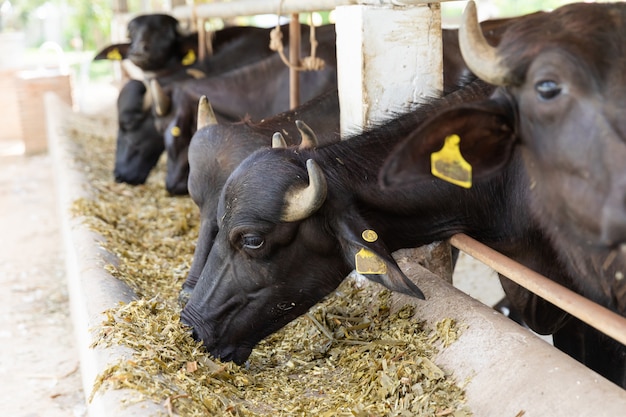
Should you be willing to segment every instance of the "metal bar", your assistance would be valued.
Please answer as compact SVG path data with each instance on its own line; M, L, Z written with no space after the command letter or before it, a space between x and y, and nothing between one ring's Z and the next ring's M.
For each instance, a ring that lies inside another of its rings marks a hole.
M386 5L398 7L441 2L441 0L283 0L282 5L280 5L281 0L236 0L238 1L208 3L191 6L181 6L173 8L173 15L178 19L188 19L192 17L205 18L224 18L236 16L247 16L272 13L277 13L280 6L283 14L320 11L323 10L334 10L337 6L354 5L371 5L382 6Z
M450 240L451 244L527 289L621 343L626 345L626 318L619 315L568 289L516 262L464 234L456 234Z
M289 89L290 93L290 109L293 109L300 104L300 82L299 72L296 68L300 66L300 41L301 43L300 28L299 15L295 13L291 15L291 19L289 27L290 36L289 61L291 65L289 69L290 85Z

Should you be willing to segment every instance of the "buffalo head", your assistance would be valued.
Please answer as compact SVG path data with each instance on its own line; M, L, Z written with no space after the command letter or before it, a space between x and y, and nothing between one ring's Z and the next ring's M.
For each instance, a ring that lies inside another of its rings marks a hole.
M303 165L299 148L259 150L244 160L230 176L220 195L217 215L218 231L199 280L181 315L183 322L193 327L194 336L202 340L213 355L242 364L259 341L302 314L335 289L355 266L356 258L361 259L362 273L392 289L423 298L423 294L400 270L385 246L357 213L350 210L341 213L327 197L336 192L320 166L311 158Z
M401 182L412 176L424 174L423 168L430 166L428 159L431 151L442 147L446 129L449 125L460 138L461 150L483 155L474 170L476 175L498 173L507 162L515 145L519 146L532 183L531 204L537 216L555 238L590 247L611 247L626 242L626 157L626 120L623 116L626 111L626 64L623 38L626 34L626 7L623 3L609 4L574 4L564 6L550 13L530 15L515 22L507 28L498 46L494 48L487 43L477 25L475 6L471 1L467 7L463 24L459 32L461 50L470 69L486 81L501 86L491 98L478 104L457 106L430 121L412 143L399 149L382 181Z
M143 71L157 72L168 68L191 65L196 61L198 47L196 34L183 34L180 29L179 23L174 17L164 14L149 14L136 17L129 22L127 28L130 42L109 45L97 53L93 60L119 60L128 59Z
M178 22L174 17L164 14L150 14L136 17L128 23L128 35L130 39L130 44L128 50L128 59L140 68L146 71L157 71L174 64L188 64L188 62L183 62L186 56L193 55L189 63L195 61L197 46L197 35L187 36L181 33Z
M292 110L265 119L258 123L218 123L212 108L205 96L201 97L198 109L198 117L197 130L192 139L188 149L189 167L188 189L191 197L200 209L201 219L199 235L193 259L188 276L183 285L180 298L183 305L187 301L199 278L213 244L217 229L217 205L222 188L229 176L242 161L256 150L270 147L272 132L281 131L287 143L294 144L305 142L311 147L321 146L339 141L339 103L336 89L319 96ZM298 118L304 118L315 126L318 134L313 133L310 127L300 120L293 121Z

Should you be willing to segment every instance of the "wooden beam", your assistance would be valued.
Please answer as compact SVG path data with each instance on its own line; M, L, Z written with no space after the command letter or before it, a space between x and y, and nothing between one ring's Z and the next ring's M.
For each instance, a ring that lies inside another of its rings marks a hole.
M224 18L236 16L248 16L261 14L276 13L280 5L283 14L287 14L318 11L325 10L332 10L339 6L354 5L370 5L399 8L409 7L419 4L424 5L428 4L439 3L441 0L404 0L400 1L394 0L282 0L282 6L280 0L239 0L227 2L218 2L199 4L193 6L182 6L174 8L173 15L178 19L188 19L192 17L210 18L213 17Z
M298 13L291 14L291 19L289 27L290 36L289 59L291 66L289 70L290 82L290 110L300 105L300 82L299 72L296 68L300 66L300 48L301 42L299 17Z

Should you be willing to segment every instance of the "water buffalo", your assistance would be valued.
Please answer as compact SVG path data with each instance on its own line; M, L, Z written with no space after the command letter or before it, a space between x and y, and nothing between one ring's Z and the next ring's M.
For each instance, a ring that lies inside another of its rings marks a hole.
M169 113L160 124L167 124L164 130L166 149L168 156L168 168L166 187L173 195L186 193L186 181L189 169L187 159L188 146L196 126L195 117L197 103L201 95L206 95L214 105L214 109L218 118L226 119L236 117L238 112L233 111L233 100L232 91L239 91L237 86L244 86L249 84L247 77L251 79L267 79L265 73L271 73L275 82L280 76L285 87L281 94L276 94L273 87L266 85L249 89L258 92L256 96L250 94L242 96L242 105L248 109L248 115L254 119L274 114L285 109L287 105L287 69L282 67L278 56L274 56L257 69L261 73L243 72L233 76L232 81L216 86L209 80L196 80L177 85L169 95L163 98L165 113ZM443 32L443 60L444 92L451 92L476 78L465 65L460 54L457 30L446 28ZM336 66L334 25L327 25L317 28L316 33L318 56L324 59L329 70ZM502 32L515 18L489 20L481 23L481 27L490 43L496 44ZM305 102L323 89L318 86L311 86L328 76L314 73L303 73L301 83L304 86L301 99ZM302 26L302 39L308 39L308 27ZM306 43L302 45L303 54L308 53L309 47ZM161 94L156 94L155 102L159 102ZM174 111L168 111L172 106Z
M270 29L251 27L230 27L214 32L211 41L212 54L201 60L197 59L198 51L197 34L193 33L186 35L180 32L177 20L168 15L153 14L140 16L131 20L128 26L130 42L121 44L110 45L97 54L94 59L128 59L144 71L143 81L149 86L150 80L157 80L163 87L178 81L192 78L198 74L210 78L257 61L274 54L269 47ZM162 129L158 132L162 140L157 140L151 123L155 126L157 119L149 107L145 109L143 104L151 99L150 95L145 98L146 90L131 84L129 88L123 87L118 100L118 120L126 120L139 117L133 109L144 108L142 124L135 124L135 129L131 129L129 123L119 124L114 173L116 181L135 185L144 183L164 149ZM133 108L132 115L126 115L121 113L125 108ZM240 111L240 115L244 115L246 111Z
M487 46L476 26L475 5L469 2L460 36L462 52L471 70L485 80L500 87L485 101L451 107L421 126L410 139L396 150L381 174L382 181L393 189L410 187L414 184L433 181L431 174L431 154L441 149L446 136L454 134L460 138L460 152L471 165L474 177L501 175L516 168L529 179L508 198L520 200L526 217L537 223L550 242L552 251L521 262L590 299L626 317L626 188L626 119L622 118L626 110L626 4L574 4L561 7L548 14L532 16L508 28L497 48ZM553 336L555 345L621 386L626 388L626 347L573 318ZM536 330L537 321L547 323L551 319L536 313L524 298L510 298L528 322L528 314L536 314L530 326ZM561 265L562 271L550 271L554 264Z
M189 171L188 180L189 193L199 207L201 214L201 227L193 260L189 273L181 291L181 303L185 303L196 284L212 246L214 237L217 232L217 221L215 217L219 193L228 176L241 161L255 150L270 146L270 137L274 131L283 131L289 143L293 143L295 126L293 122L299 118L312 123L321 145L338 140L338 126L339 106L336 90L325 94L306 103L292 112L286 112L268 119L259 124L239 123L207 127L195 133L189 146L180 136L176 142L172 141L174 151L169 158L181 162L171 169L181 181ZM458 44L458 32L454 30L443 30L443 45L444 92L452 92L476 78L469 70L462 61ZM495 44L506 25L514 19L500 19L483 22L481 26L486 36ZM189 164L183 163L189 153Z
M127 28L130 41L122 43L108 45L96 54L93 60L117 60L128 59L139 68L145 71L159 73L183 65L192 63L198 55L198 40L197 33L186 34L181 31L179 23L174 17L164 14L147 14L138 16L129 21Z
M129 42L108 45L96 54L93 60L120 60L127 59L143 71L148 78L162 77L162 82L167 83L182 77L188 77L186 70L197 65L198 45L196 33L184 34L180 29L178 21L171 16L163 14L149 14L135 17L127 24ZM118 97L118 128L114 172L114 180L135 185L144 183L151 170L157 162L164 149L162 136L155 130L149 95L146 97L147 87L138 85L138 81L130 81L123 86Z
M190 196L199 208L201 221L199 234L192 263L181 293L181 303L185 303L196 284L213 245L213 240L217 232L217 203L222 188L228 177L244 159L258 149L271 147L272 137L276 131L281 133L287 144L299 144L304 126L298 126L297 120L306 120L315 133L317 144L322 146L340 140L339 129L339 103L337 90L331 90L293 109L255 123L250 121L228 124L202 124L192 138L189 148L189 175L188 184Z
M117 182L125 182L132 185L144 184L151 170L157 163L164 150L163 135L156 129L152 115L150 97L143 81L135 80L129 80L121 89L117 99L118 129L114 170L114 177Z
M211 353L223 359L240 363L246 360L256 343L306 311L336 288L349 272L355 269L394 290L422 297L421 291L402 273L389 253L400 248L417 246L429 238L419 235L421 214L403 208L425 199L413 193L381 192L376 180L379 169L393 146L417 127L430 113L459 100L477 100L487 96L493 88L477 80L468 86L439 100L421 105L415 110L365 133L337 143L313 149L287 148L258 150L243 161L229 177L221 192L216 217L218 230L197 284L181 315L182 321L193 327L194 336L203 341ZM449 199L456 205L461 199L435 190L424 195Z
M171 84L169 91L162 91L154 84L154 102L158 113L157 127L163 129L168 160L166 179L166 189L172 194L186 194L189 166L187 153L190 142L196 128L196 110L201 96L206 96L212 104L216 116L223 121L241 120L244 116L256 121L272 116L289 109L289 69L277 53L267 58L217 77L202 78ZM300 98L303 103L319 95L337 88L335 32L334 25L324 25L316 29L317 51L315 55L325 61L324 68L318 71L306 71L300 73ZM303 43L301 47L303 56L310 53L309 36L309 26L301 25Z

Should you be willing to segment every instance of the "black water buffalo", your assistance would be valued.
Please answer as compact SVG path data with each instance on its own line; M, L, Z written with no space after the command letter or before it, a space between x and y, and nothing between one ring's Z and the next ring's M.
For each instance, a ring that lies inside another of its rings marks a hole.
M194 336L203 341L211 353L223 359L240 363L246 360L256 343L303 313L335 289L351 270L356 270L394 290L422 297L421 292L400 270L389 253L399 248L416 246L429 239L419 234L423 213L404 209L427 200L415 194L380 191L376 177L388 153L432 112L457 101L475 100L487 97L493 88L477 80L468 86L439 100L419 106L416 110L348 140L314 149L288 148L258 150L243 161L229 177L221 192L216 218L218 230L212 247L192 295L182 312L181 321L193 327ZM458 205L460 199L435 189L426 196L448 199Z
M198 45L197 34L183 34L176 19L171 16L163 14L150 14L136 17L127 24L129 42L108 45L96 54L93 60L119 60L128 59L145 73L147 78L161 77L163 83L168 83L176 79L188 77L186 70L197 66ZM162 136L155 131L154 118L151 112L150 96L146 96L147 88L138 85L136 80L123 85L118 98L118 128L114 172L114 180L135 185L144 183L151 170L157 162L164 149Z
M274 54L269 47L270 29L251 27L229 27L215 32L211 38L211 54L201 61L197 59L198 51L197 34L181 34L177 20L167 15L156 14L140 16L130 21L128 27L130 42L111 45L103 49L94 59L128 59L144 71L144 81L149 85L150 80L157 80L163 86L200 75L210 78L257 61ZM161 154L165 148L161 129L161 141L155 140L154 129L149 122L155 125L157 121L150 107L144 108L143 123L135 125L135 130L130 129L128 125L119 125L114 173L116 181L132 184L143 184L158 160L157 154ZM118 107L118 119L137 118L135 113L131 116L120 114L121 108L140 108L151 98L134 85L127 89L123 87L118 100L124 104Z
M298 126L300 120L306 120L315 133L315 139L320 146L339 141L339 102L337 90L331 90L291 110L263 120L257 124L250 121L228 124L203 124L194 135L189 147L189 165L190 169L188 182L189 194L199 208L201 220L199 234L192 263L186 280L182 287L181 300L184 304L189 297L203 269L217 233L217 204L222 188L228 177L243 160L258 149L271 147L272 137L276 131L281 133L287 144L291 145L300 143L303 126Z
M486 100L468 105L455 106L428 121L404 144L397 149L382 173L383 183L403 188L413 183L430 182L431 154L441 149L444 137L454 134L460 138L460 152L471 164L474 176L497 175L516 169L528 179L509 196L521 201L525 217L538 224L552 246L552 251L521 262L596 302L626 317L626 187L626 68L626 4L575 4L561 7L549 14L531 17L507 29L497 49L486 46L475 24L475 6L470 3L466 12L466 20L460 35L463 54L470 68L483 79L500 87ZM626 388L626 347L573 318L554 334L555 345L621 386ZM529 314L536 316L529 323L531 328L551 321L534 310L527 297L510 297L515 307L521 311L528 322ZM551 271L555 264L561 265L562 271ZM514 259L521 254L510 254Z
M149 175L151 168L155 166L164 150L163 135L156 129L151 111L151 105L144 81L130 80L121 89L117 100L118 128L114 172L114 178L119 182L125 182L132 185L143 184Z
M270 137L274 131L283 131L289 143L293 143L295 126L293 122L299 118L312 123L321 144L338 141L339 106L337 92L332 91L306 103L293 111L283 113L268 119L259 124L239 123L207 127L195 133L188 148L184 139L176 142L176 152L171 155L170 159L175 160L186 158L189 152L189 177L188 181L189 193L199 207L201 214L201 226L193 261L187 278L181 291L181 301L185 303L198 280L212 246L214 237L217 232L217 201L222 187L228 176L241 161L255 150L270 146ZM458 32L454 30L443 30L443 44L444 92L452 92L476 78L463 63L458 44ZM513 19L488 20L481 24L484 33L493 43L497 42L503 30ZM181 169L176 176L182 179L186 172ZM178 167L187 167L182 162Z
M130 41L122 43L108 45L96 54L93 60L117 60L128 59L142 70L159 73L182 65L189 65L195 61L198 54L198 41L197 33L186 34L181 31L179 23L174 17L164 14L148 14L138 16L129 21L127 28Z
M212 103L217 117L223 119L238 117L233 104L232 91L239 91L238 86L247 86L252 79L265 80L269 73L274 82L280 79L284 89L280 95L275 93L276 87L265 84L262 88L250 86L250 91L256 91L257 95L247 94L241 95L242 103L248 110L248 116L256 119L274 114L287 108L287 69L282 67L278 55L261 63L254 73L250 68L242 69L241 73L233 75L231 80L216 87L212 81L197 80L175 85L170 94L161 100L166 104L161 106L168 115L159 124L167 124L164 130L166 149L168 156L168 168L166 187L172 194L182 194L186 192L185 184L188 173L187 151L195 126L196 105L201 95L206 95ZM445 29L443 33L443 58L444 92L451 92L476 78L465 65L460 54L457 30ZM318 56L325 60L329 73L333 73L336 65L334 25L328 25L317 28L316 33ZM307 72L301 74L303 90L301 94L302 101L306 101L322 90L318 83L320 79L328 81L327 75ZM496 45L505 27L517 18L488 20L480 24L488 40ZM308 27L302 26L302 39L308 39ZM310 48L305 42L302 46L303 54L307 54ZM161 94L156 94L155 102L159 103Z
M278 114L289 109L289 69L277 53L267 58L217 77L190 80L172 84L169 93L162 92L155 86L154 102L160 116L156 125L164 130L165 146L168 158L166 181L166 189L172 194L186 194L189 166L187 153L190 141L196 129L196 110L201 96L206 96L212 104L216 116L223 121L236 121L246 117L255 121ZM326 63L321 70L300 72L300 101L306 102L319 95L337 88L335 32L334 25L324 25L316 29L317 51L315 55ZM309 26L301 25L302 50L303 55L310 54L309 35ZM288 47L284 50L288 53Z

